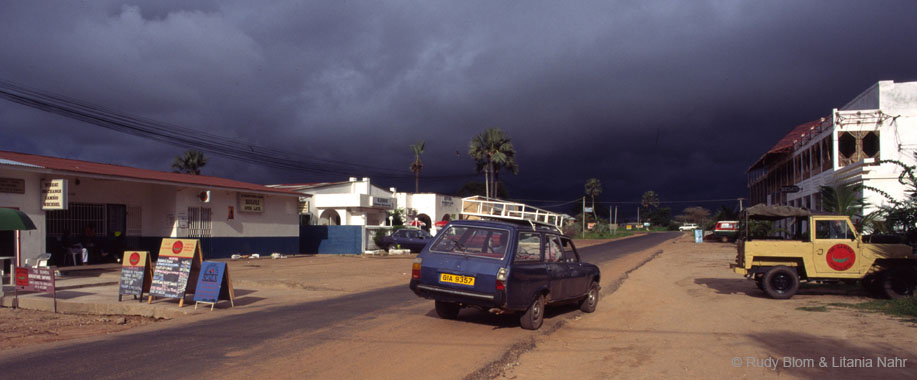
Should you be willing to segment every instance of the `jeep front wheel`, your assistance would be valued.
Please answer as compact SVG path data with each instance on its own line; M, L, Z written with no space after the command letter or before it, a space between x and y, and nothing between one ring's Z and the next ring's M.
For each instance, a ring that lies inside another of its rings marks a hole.
M770 297L776 299L789 299L798 291L799 285L799 279L796 271L785 266L777 266L768 270L765 274L763 280L763 291Z
M917 285L917 277L913 269L905 267L896 267L881 273L879 280L879 289L882 295L888 298L893 299L909 297L914 295L915 285Z
M536 330L540 328L543 323L544 305L544 295L539 295L533 302L526 312L520 317L520 324L523 329L532 330Z

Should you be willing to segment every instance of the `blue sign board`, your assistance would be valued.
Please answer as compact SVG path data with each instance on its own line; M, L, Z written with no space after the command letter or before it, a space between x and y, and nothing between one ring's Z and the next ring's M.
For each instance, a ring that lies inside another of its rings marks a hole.
M229 278L226 263L222 262L204 261L202 264L194 296L194 301L199 302L211 303L215 304L220 299L233 301L233 292Z
M694 230L695 234L695 242L698 243L702 243L703 241L703 230L701 229L696 229Z

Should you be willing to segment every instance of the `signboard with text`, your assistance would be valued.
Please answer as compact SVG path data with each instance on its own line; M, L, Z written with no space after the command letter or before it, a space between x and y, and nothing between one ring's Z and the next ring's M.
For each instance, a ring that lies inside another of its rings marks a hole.
M25 183L24 179L10 178L0 178L0 193L25 194Z
M207 303L211 304L211 310L219 300L229 300L234 307L234 291L232 287L227 264L223 262L204 261L198 278L197 285L194 295L195 309L198 303Z
M154 297L173 298L180 298L179 307L183 306L185 295L189 289L195 289L198 271L201 269L202 255L198 239L180 239L164 238L162 242L149 291L149 304Z
M239 207L241 212L264 212L264 195L248 194L239 194Z
M68 207L68 182L64 179L54 179L50 180L41 180L41 206L42 210L66 210Z
M132 295L142 300L143 293L149 292L152 278L151 263L148 251L126 251L123 256L121 277L119 284L119 301L121 301L123 295Z
M57 313L55 286L55 279L54 272L57 267L14 267L14 274L15 277L14 282L16 294L15 296L14 307L18 307L18 291L42 292L51 294L54 304L54 312Z

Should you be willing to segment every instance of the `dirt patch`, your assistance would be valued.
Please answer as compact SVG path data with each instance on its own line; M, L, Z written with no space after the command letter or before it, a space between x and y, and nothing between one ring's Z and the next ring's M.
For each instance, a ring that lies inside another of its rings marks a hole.
M79 315L47 312L21 309L0 308L0 351L9 350L39 344L107 334L126 330L136 327L154 323L156 319L136 316L115 316Z
M564 328L536 343L536 349L521 355L498 379L549 378L607 379L612 378L814 378L910 378L917 363L917 349L913 345L917 332L913 324L888 316L832 306L836 303L857 303L869 300L864 292L841 286L806 286L790 300L767 299L753 282L729 270L728 265L735 258L734 244L709 243L695 244L686 238L680 238L677 243L663 246L663 254L634 272L612 295L605 294L596 313L568 322Z

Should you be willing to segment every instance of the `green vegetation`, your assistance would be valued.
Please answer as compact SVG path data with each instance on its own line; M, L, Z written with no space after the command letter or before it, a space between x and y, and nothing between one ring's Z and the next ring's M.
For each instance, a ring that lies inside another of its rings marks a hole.
M911 298L892 299L892 300L878 299L856 304L846 303L830 303L829 306L841 307L870 312L880 312L889 315L901 318L908 322L917 323L917 299Z
M824 306L805 306L803 307L798 307L796 308L797 310L813 312L826 312L828 307Z
M602 186L600 180L596 178L589 178L585 184L585 194L591 197L592 203L593 214L594 220L598 219L596 212L595 205L595 198L602 193Z
M176 156L171 165L174 173L181 173L199 175L202 168L209 162L202 152L193 150L190 150L185 152L183 156Z
M518 166L514 159L516 151L510 139L505 132L497 128L490 128L485 130L482 134L474 136L470 141L468 153L476 162L476 169L479 173L483 171L485 173L488 197L495 197L498 192L497 188L499 183L499 171L503 168L509 169L514 174L518 174Z
M423 167L423 164L420 157L424 150L425 142L423 141L418 142L420 143L409 145L414 155L414 161L410 164L410 169L415 175L415 193L419 193L419 176L421 171Z

